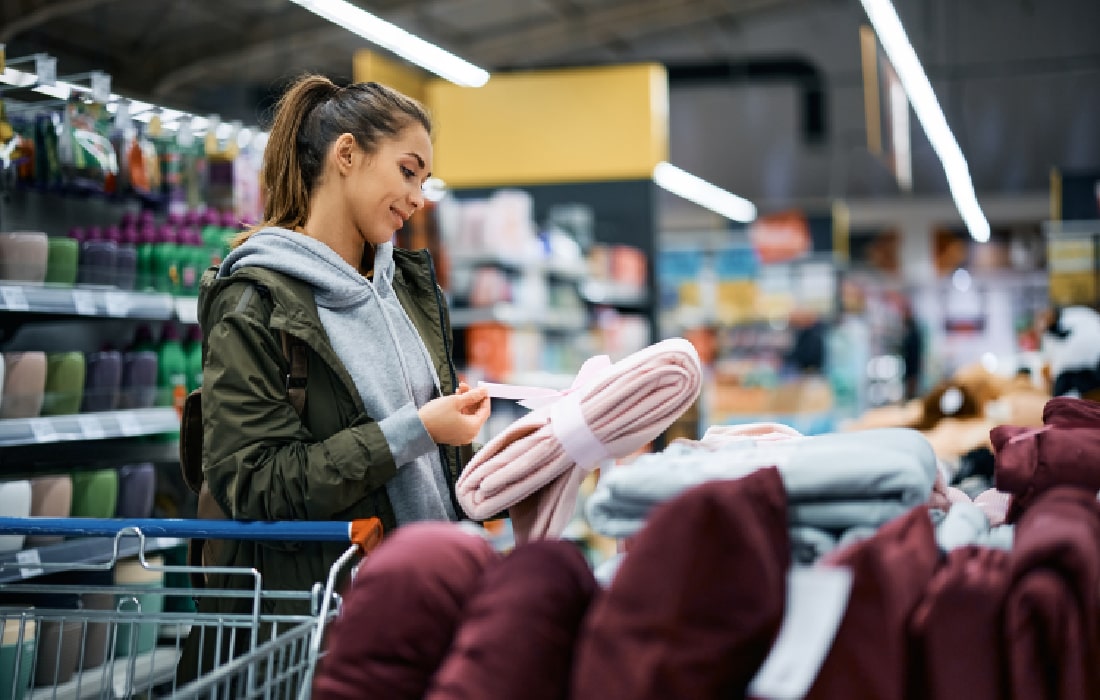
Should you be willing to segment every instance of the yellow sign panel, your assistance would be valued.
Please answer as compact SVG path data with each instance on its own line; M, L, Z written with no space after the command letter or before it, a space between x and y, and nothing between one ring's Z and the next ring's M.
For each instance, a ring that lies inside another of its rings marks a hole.
M376 82L386 85L420 101L424 100L428 75L417 68L386 57L369 50L364 49L356 52L353 59L353 74L355 82Z
M435 124L435 173L453 188L650 178L655 164L668 158L668 88L666 70L658 64L634 65L496 74L481 88L464 88L442 80L431 80L425 96Z

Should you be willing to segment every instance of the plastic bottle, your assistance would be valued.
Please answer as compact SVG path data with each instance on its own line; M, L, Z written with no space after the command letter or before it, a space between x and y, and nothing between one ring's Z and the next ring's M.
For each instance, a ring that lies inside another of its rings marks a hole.
M153 252L157 237L155 227L151 225L143 225L140 229L137 245L137 275L135 288L142 292L152 288L153 270Z
M222 216L222 231L223 229L221 250L222 260L231 251L232 242L243 229L240 219L232 211L226 210Z
M151 281L152 288L158 292L177 293L179 288L179 281L177 231L172 226L164 225L157 230L155 242L152 248Z
M156 347L151 329L148 325L141 324L136 328L134 338L132 343L128 349L131 352L135 352L156 351Z
M221 215L217 210L211 209L207 209L201 216L201 238L205 246L212 246L220 243L223 233L221 223Z
M195 294L196 260L194 240L197 236L197 232L192 227L182 226L177 231L176 252L175 250L177 277L178 282L173 292L178 294L191 296Z
M116 277L115 272L117 253L117 243L104 237L103 229L97 226L93 226L88 229L87 237L81 244L78 278L78 283L89 285L114 285Z
M187 356L180 341L178 330L174 324L166 324L163 330L160 344L157 350L158 362L158 405L175 407L181 413L187 395L188 379L188 367Z
M130 290L134 289L137 267L137 252L132 240L128 237L116 226L108 226L104 233L105 240L113 241L116 245L115 269L114 274L114 283L119 289Z
M188 368L188 382L187 389L189 393L202 386L203 377L202 356L202 331L198 325L191 325L188 331L186 343L184 347Z

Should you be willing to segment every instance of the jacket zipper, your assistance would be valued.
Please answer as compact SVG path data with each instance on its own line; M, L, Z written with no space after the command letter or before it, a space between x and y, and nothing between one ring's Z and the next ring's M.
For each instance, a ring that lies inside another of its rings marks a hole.
M424 248L423 253L427 261L430 274L430 281L436 298L442 339L443 339L447 364L452 383L452 390L458 390L457 372L453 362L452 350L444 320L444 303L434 267L434 262L429 251ZM445 448L441 446L440 451L444 464L444 475L449 487L449 493L455 512L456 517L462 518L463 511L457 501L456 488L456 476L452 474L452 469L445 467L448 460ZM456 446L453 448L454 460L454 472L457 472L460 462L460 448Z

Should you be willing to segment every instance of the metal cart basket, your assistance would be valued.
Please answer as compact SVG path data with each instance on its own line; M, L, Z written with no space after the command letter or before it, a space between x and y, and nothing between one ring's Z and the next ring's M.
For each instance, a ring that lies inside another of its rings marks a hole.
M358 556L372 549L382 538L378 519L347 522L254 522L157 519L0 518L0 535L58 536L80 538L0 556L0 697L15 700L157 698L308 698L314 668L320 656L324 626L338 610L339 598L334 591L339 574ZM157 552L181 545L188 538L351 543L329 571L328 578L306 591L264 590L262 574L255 570L165 564ZM201 595L245 599L247 612L236 614L196 612L191 602L196 592L188 585L171 585L170 578L214 572L226 573L251 583L233 590L202 589ZM179 685L175 674L185 639L195 624L203 628L202 642L214 645L213 658L224 659L231 648L239 652L193 682ZM300 601L303 614L264 614L265 601Z

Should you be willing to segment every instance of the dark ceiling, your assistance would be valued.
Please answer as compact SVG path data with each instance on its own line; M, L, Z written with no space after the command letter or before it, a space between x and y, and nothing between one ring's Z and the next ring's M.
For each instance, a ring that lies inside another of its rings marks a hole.
M362 7L491 71L658 60L669 66L671 81L671 159L689 170L760 201L780 202L799 198L896 194L897 186L866 148L857 27L866 20L858 0L397 0L357 0ZM1032 193L1045 189L1050 167L1100 168L1100 3L1096 0L894 0L974 173L978 193ZM257 123L285 80L303 71L319 71L338 79L350 79L353 53L369 44L287 0L4 0L0 13L0 36L10 58L43 50L57 56L59 76L100 68L113 76L115 92L194 112ZM913 119L914 191L938 195L947 191L941 169Z

